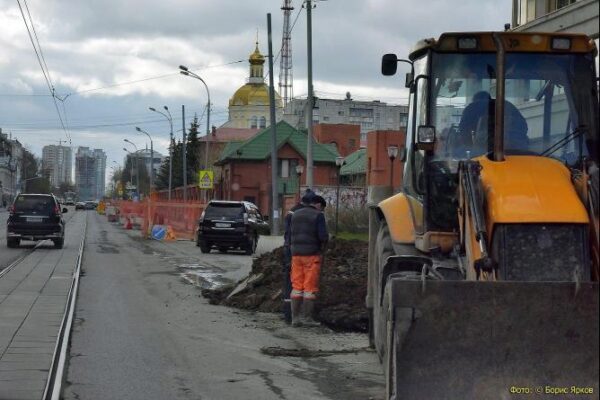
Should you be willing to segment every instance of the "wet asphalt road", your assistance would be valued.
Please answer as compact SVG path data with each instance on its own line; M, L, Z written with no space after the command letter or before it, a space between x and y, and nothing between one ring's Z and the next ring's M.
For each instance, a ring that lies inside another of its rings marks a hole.
M83 263L64 394L64 399L148 399L377 399L382 392L380 368L373 353L365 350L366 342L364 335L334 335L324 330L300 331L285 326L276 316L255 314L208 304L188 278L181 275L191 267L210 268L221 276L238 277L242 272L242 265L249 269L250 259L240 255L201 254L191 243L184 243L186 251L169 252L164 250L167 244L141 240L90 211ZM359 349L356 354L313 358L275 357L263 354L259 349L271 346L286 348L304 348L308 347L336 349L345 346Z

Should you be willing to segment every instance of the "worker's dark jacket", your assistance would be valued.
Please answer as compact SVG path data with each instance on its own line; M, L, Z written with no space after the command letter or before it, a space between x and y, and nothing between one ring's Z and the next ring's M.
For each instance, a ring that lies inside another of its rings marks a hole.
M298 203L291 208L286 215L284 221L284 246L285 246L289 247L291 243L291 220L294 213L300 209L304 208L306 204L300 203Z
M322 212L311 206L308 206L296 211L292 216L291 223L291 250L292 256L316 255L321 253L328 239L328 235L325 218Z

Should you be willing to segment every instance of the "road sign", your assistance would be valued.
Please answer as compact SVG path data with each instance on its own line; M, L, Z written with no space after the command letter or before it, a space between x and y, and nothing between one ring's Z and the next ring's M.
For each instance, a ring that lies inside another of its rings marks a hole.
M198 182L199 188L204 189L212 189L213 187L213 171L211 170L200 170L198 176L199 177Z

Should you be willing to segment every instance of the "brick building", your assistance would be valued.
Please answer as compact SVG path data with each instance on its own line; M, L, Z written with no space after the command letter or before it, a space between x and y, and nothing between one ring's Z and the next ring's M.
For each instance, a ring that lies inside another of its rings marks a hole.
M390 187L391 180L393 180L392 186L395 193L398 191L401 185L404 165L401 161L397 159L392 162L389 157L387 152L388 146L394 145L403 150L405 146L406 135L404 131L396 131L391 130L387 131L377 131L369 132L367 139L367 185L374 187ZM393 176L391 172L393 167Z
M267 127L246 141L228 143L215 165L221 168L221 176L222 198L228 200L246 200L255 203L265 214L269 209L269 199L271 191L271 129ZM307 137L305 132L298 131L286 122L282 121L276 124L277 137L278 173L278 209L286 209L297 200L300 186L305 184L305 174L299 175L296 171L296 166L301 165L305 168L306 162ZM339 155L335 145L315 142L313 147L314 173L313 177L315 186L324 185L335 185L337 181L337 168L334 161ZM336 139L336 143L341 143L348 133L343 129L338 129L337 138L331 132L327 138Z

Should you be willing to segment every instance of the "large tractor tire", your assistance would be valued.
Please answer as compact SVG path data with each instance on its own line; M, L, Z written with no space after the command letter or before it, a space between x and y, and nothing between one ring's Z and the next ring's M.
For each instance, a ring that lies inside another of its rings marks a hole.
M369 343L371 347L376 347L380 360L383 360L384 354L384 348L386 341L386 320L387 316L384 312L383 308L380 304L381 293L376 289L372 312L369 313ZM393 247L388 225L384 221L380 226L377 237L374 259L374 263L377 268L376 277L377 275L377 287L381 288L380 275L382 269L385 264L388 257L394 255Z

